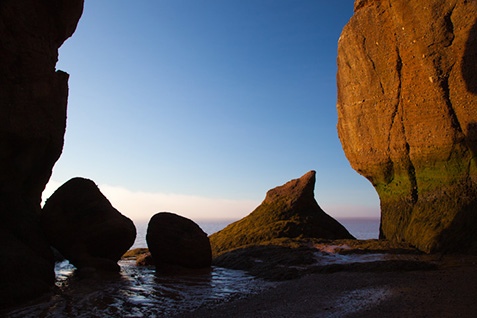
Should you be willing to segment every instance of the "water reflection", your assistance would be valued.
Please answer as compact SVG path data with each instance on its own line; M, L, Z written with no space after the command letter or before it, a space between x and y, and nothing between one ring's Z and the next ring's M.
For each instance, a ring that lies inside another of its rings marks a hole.
M315 253L317 260L317 264L320 265L343 264L362 263L367 263L381 261L403 260L412 261L429 260L429 256L425 255L393 254L378 253L360 254L344 254L334 253L322 251L318 251Z
M368 263L382 261L394 261L398 260L413 261L434 261L439 256L419 253L391 253L385 250L381 252L377 251L373 252L363 252L359 253L360 250L354 249L346 244L342 245L315 244L316 251L315 254L317 265L349 264L358 263ZM349 250L349 254L345 252Z
M259 292L271 284L252 277L241 271L218 268L213 268L210 272L197 275L163 276L157 276L153 267L136 267L133 261L120 261L121 269L120 274L113 274L99 275L94 273L81 273L76 271L74 267L66 261L56 265L57 282L54 295L48 301L27 307L20 308L6 314L10 317L158 317L165 317L196 309L205 306L209 306L247 294Z

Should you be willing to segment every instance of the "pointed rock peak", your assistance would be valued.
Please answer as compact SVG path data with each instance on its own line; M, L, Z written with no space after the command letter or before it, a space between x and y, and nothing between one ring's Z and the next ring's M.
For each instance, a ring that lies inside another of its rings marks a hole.
M279 187L269 190L265 199L252 213L240 220L231 224L224 229L210 236L213 254L218 255L226 251L249 245L259 245L276 239L297 238L353 239L352 235L339 223L320 208L314 197L314 191L316 171L310 171L298 179L294 179Z
M303 196L310 197L308 196L314 197L314 190L316 178L316 171L312 170L298 179L294 179L281 186L279 186L268 191L264 202L267 202L275 200L279 197L299 197Z

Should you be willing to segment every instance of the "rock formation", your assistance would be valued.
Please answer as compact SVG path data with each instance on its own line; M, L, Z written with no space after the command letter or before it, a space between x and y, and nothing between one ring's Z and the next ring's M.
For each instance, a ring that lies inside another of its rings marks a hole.
M191 220L173 213L166 212L162 212L154 215L149 222L147 231L146 240L152 257L157 269L167 271L181 269L198 269L210 267L212 258L210 244L207 235L196 223Z
M55 66L58 58L58 49L62 44L74 31L83 9L83 0L57 0L47 1L25 0L3 0L0 5L0 149L0 254L6 256L0 263L0 307L9 304L26 300L48 291L54 280L53 262L49 247L41 233L38 224L38 215L40 210L41 194L51 174L52 168L62 150L66 119L66 108L68 92L68 74L56 70Z
M153 266L154 264L154 262L152 256L150 252L147 252L147 253L140 255L136 258L136 266Z
M315 171L310 171L299 179L292 180L285 184L268 191L265 200L248 216L228 226L224 229L211 235L210 239L214 256L230 250L249 245L256 245L279 238L299 238L349 239L353 237L342 225L323 211L314 198Z
M368 179L377 190L381 203L381 221L380 238L408 242L425 251L477 251L477 151L477 72L477 34L476 29L477 7L475 1L457 0L412 1L408 0L376 1L357 0L355 4L355 13L344 29L339 41L338 56L338 131L345 153L353 168Z
M78 269L91 268L103 270L120 270L117 262L126 251L133 245L136 235L136 230L132 221L117 211L100 191L93 181L81 178L73 178L57 189L54 193L46 202L40 216L40 222L43 230L50 244L55 248Z

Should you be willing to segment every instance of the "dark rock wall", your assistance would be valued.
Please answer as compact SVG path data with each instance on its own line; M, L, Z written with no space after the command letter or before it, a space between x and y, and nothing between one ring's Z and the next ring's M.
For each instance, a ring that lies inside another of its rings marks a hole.
M409 242L426 251L476 250L477 201L476 126L477 121L476 32L477 5L475 1L455 0L444 1L440 0L413 1L409 0L362 1L355 2L355 13L344 29L339 41L338 56L338 132L346 155L354 169L371 181L380 196L382 217L380 234L382 238Z
M26 0L1 0L0 5L0 183L0 252L4 259L0 261L0 305L22 300L39 294L52 284L54 277L49 248L39 229L38 216L40 210L41 194L51 174L53 166L61 154L66 121L66 109L68 93L68 74L56 70L55 66L58 58L58 49L66 39L72 35L82 13L83 0L52 0L48 1Z

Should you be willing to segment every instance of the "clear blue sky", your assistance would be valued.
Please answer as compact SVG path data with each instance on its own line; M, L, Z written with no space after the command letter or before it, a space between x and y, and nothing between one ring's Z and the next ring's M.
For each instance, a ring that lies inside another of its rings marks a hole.
M379 216L378 197L369 182L352 170L344 154L337 135L336 86L336 65L337 43L342 29L353 13L353 0L328 1L308 0L145 0L137 1L114 0L88 1L75 35L61 47L58 68L71 74L67 129L63 154L54 169L52 179L56 186L77 175L90 178L98 184L125 190L129 193L168 194L182 195L184 201L188 197L244 201L261 203L267 190L300 176L311 170L317 170L316 200L332 216ZM111 200L120 211L123 203Z

